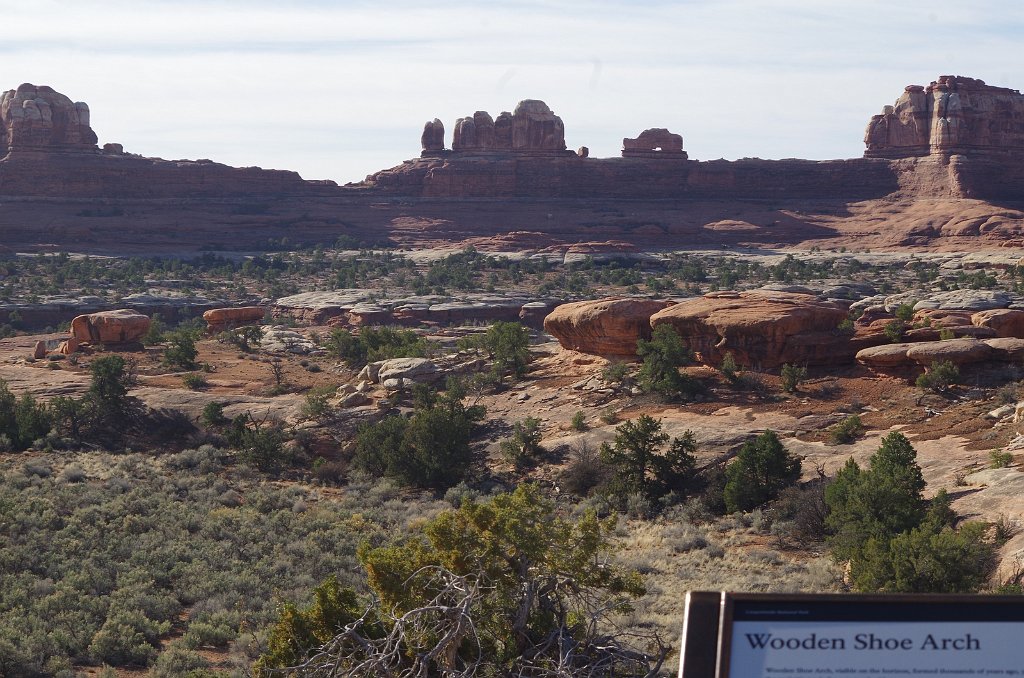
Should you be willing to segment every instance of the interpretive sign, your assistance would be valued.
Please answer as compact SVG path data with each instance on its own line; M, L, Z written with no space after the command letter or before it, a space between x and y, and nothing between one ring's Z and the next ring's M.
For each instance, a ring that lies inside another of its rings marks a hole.
M956 595L881 595L745 594L693 592L687 594L680 663L680 678L770 678L874 676L880 678L901 676L1024 676L1024 598L1016 596Z

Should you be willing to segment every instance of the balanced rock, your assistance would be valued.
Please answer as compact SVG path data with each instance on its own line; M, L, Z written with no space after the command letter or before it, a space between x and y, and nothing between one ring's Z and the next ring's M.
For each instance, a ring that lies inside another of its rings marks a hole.
M203 313L203 318L207 323L209 332L219 332L244 325L258 322L263 320L266 314L266 309L258 306L212 309Z
M8 150L31 149L94 149L98 139L90 126L89 108L84 102L76 102L46 86L23 84L16 89L4 92L0 97L0 130L5 134L5 138L0 138L0 146Z
M600 300L569 303L556 307L544 320L544 330L555 337L563 348L590 354L617 357L635 357L638 338L650 339L652 315L670 306L672 302L635 299L610 298Z
M118 310L104 311L78 316L73 319L71 325L71 336L80 343L118 344L139 342L149 329L150 325L150 317L128 309Z
M822 301L813 295L764 291L711 293L703 297L685 300L655 314L651 319L651 325L670 324L702 363L717 366L729 352L738 363L750 367L770 368L786 364L830 365L844 362L853 356L853 348L848 337L837 331L838 326L847 316L847 306L836 302Z

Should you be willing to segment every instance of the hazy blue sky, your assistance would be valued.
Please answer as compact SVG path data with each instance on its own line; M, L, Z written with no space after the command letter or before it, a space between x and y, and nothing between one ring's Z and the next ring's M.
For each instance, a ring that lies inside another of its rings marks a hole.
M207 158L235 165L295 169L305 177L353 181L417 155L423 122L436 116L445 123L449 142L454 119L480 109L496 114L525 98L542 98L564 119L568 147L590 146L592 156L618 156L622 138L648 127L665 127L682 134L691 158L796 157L817 159L860 156L865 122L911 83L926 84L942 73L967 75L1024 90L1024 4L1015 0L690 0L639 2L592 0L533 2L435 0L431 2L215 0L0 0L4 34L0 42L0 89L24 83L48 84L76 100L88 101L99 142L122 142L128 151L168 158Z

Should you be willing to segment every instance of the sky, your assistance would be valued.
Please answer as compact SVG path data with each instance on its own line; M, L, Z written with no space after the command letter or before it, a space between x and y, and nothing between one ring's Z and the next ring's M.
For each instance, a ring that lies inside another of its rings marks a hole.
M49 85L76 101L88 102L100 143L121 142L128 152L171 159L210 159L232 165L296 170L305 178L350 182L418 155L423 122L436 117L444 122L449 146L455 119L483 109L495 116L525 98L542 99L564 120L568 148L588 147L593 157L619 156L622 138L656 126L681 134L691 158L701 160L744 157L829 159L861 156L865 124L909 84L926 84L944 73L971 76L995 85L1024 89L1024 4L1016 0L576 0L511 2L502 0L360 1L330 0L0 0L4 34L0 42L0 90L26 82Z

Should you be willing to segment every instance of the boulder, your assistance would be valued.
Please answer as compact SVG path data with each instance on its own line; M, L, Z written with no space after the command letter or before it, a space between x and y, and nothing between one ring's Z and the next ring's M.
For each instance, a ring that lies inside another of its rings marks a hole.
M1024 338L1024 310L1008 309L991 309L974 313L971 317L971 323L976 326L990 328L995 331L997 337L1007 337Z
M376 380L391 390L397 390L401 388L408 387L415 383L433 383L441 379L444 375L433 361L423 358L397 358L375 362ZM372 374L374 369L370 369L367 374Z
M266 309L258 306L212 309L203 313L203 318L207 323L209 332L219 332L241 326L259 322L263 320L266 314Z
M922 342L910 345L906 353L908 359L918 364L926 367L937 361L948 361L960 365L980 362L991 359L994 353L994 349L983 341L971 338L962 338L943 341Z
M993 358L1002 361L1020 363L1024 358L1024 338L1003 337L1001 338L987 339L983 342L993 349Z
M57 349L58 352L65 355L70 355L77 352L79 349L79 342L75 337L71 336L67 340L60 343Z
M313 342L294 330L278 326L269 326L264 328L260 346L261 350L268 352L288 353L304 355L316 352L318 348Z
M71 336L80 343L101 344L118 344L139 342L147 332L150 326L150 317L128 309L117 309L119 310L104 311L78 316L73 319L71 325Z
M902 343L875 346L863 349L857 352L855 357L857 361L870 367L890 367L906 365L910 362L906 354L912 344Z
M650 340L652 315L670 306L672 302L637 299L609 298L600 300L569 303L556 307L544 320L544 330L556 338L563 348L596 355L625 358L635 357L637 340L642 338Z
M33 351L32 357L37 360L45 358L47 354L47 345L46 341L41 340L36 342Z
M809 294L759 291L711 293L703 297L685 300L653 315L650 325L671 324L702 363L719 366L726 353L732 353L737 363L750 367L771 368L785 364L830 365L843 363L853 358L854 350L849 337L837 331L837 327L847 316L847 307L840 303L820 300Z

